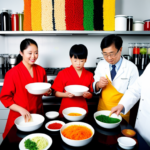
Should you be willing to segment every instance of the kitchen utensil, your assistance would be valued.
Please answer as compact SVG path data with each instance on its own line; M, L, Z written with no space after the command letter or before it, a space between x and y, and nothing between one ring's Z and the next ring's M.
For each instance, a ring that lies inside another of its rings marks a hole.
M68 123L63 126L60 130L61 137L63 141L67 144L71 146L76 147L84 146L91 142L91 141L93 138L94 132L95 134L94 128L90 125L86 123L82 122L70 122L72 123ZM90 138L83 140L72 140L67 138L62 135L62 131L69 126L71 125L79 125L84 126L88 128L92 131L92 136Z
M51 84L49 83L37 82L35 83L31 83L26 85L25 87L28 91L28 92L32 94L37 95L46 94L44 93L48 92L49 88L50 90Z
M62 128L58 129L49 129L48 126L53 123L58 123L62 124L62 126L66 124L62 121L58 120L53 120L55 121L48 121L50 122L46 123L45 128L50 131L54 132L57 131L58 131Z
M87 112L86 111L85 109L78 107L69 107L65 109L62 111L63 116L68 120L71 121L78 121L82 120L85 116ZM67 115L70 113L76 113L83 114L80 116L71 116Z
M97 57L96 60L96 67L100 61L104 60L104 58L102 57Z
M39 129L42 125L45 119L42 115L36 114L31 114L32 118L33 118L33 122L25 122L24 118L22 117L24 116L21 116L15 119L15 124L17 128L21 131L28 132L33 131Z
M121 137L117 139L119 146L124 149L133 149L136 144L136 141L133 139L129 137Z
M112 114L110 111L109 118Z
M47 118L51 119L55 119L56 118L60 115L59 114L57 111L48 111L50 112L46 112L46 114L45 114Z
M42 150L48 150L52 144L52 138L49 136L45 134L41 133L33 133L35 134L31 134L22 139L19 144L19 149L22 150L27 150L24 145L26 145L24 143L27 139L31 139L30 140L35 137L43 137L48 140L48 146L44 149Z
M88 87L80 85L68 85L70 86L66 86L65 89L66 91L74 95L75 96L82 96L84 92L86 92L90 89Z
M119 115L118 117L114 112L111 116L113 118L117 118L121 120L119 121L121 122L115 123L105 123L100 121L96 119L96 116L103 115L109 116L107 115L109 115L111 111L104 110L102 111L98 111L94 113L94 118L97 124L102 127L105 128L110 129L117 128L115 127L119 126L120 123L121 123L122 119L123 118Z
M136 134L137 133L133 130L129 129L125 129L121 131L123 135L127 136L128 137L134 137Z

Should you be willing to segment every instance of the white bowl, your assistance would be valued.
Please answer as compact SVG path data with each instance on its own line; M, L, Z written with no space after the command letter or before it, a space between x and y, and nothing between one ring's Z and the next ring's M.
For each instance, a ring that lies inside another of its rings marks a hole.
M22 150L27 150L24 145L26 145L24 143L27 139L31 139L38 136L41 137L43 137L48 140L48 146L44 149L42 150L48 150L52 144L52 141L51 137L45 134L39 133L34 133L36 134L31 134L23 138L19 144L19 149Z
M136 141L133 139L129 137L121 137L117 139L119 146L123 148L124 149L133 149L136 144Z
M65 89L66 91L74 95L75 96L82 96L84 92L86 92L90 89L88 87L80 85L68 85L70 86L66 86Z
M47 118L52 119L54 119L58 117L59 115L59 113L55 111L48 111L50 112L46 112L46 114L45 114Z
M25 122L24 118L22 117L24 116L21 116L15 119L15 124L17 128L21 131L28 132L33 131L39 129L42 125L45 119L42 115L36 114L31 114L33 121L29 122Z
M91 142L92 139L95 132L93 127L90 125L86 123L82 122L70 122L72 123L68 123L63 126L60 130L61 137L63 141L67 144L71 146L78 147L86 145ZM67 138L62 135L62 131L69 126L71 125L80 125L85 126L90 129L91 129L92 133L93 133L91 137L87 139L83 140L72 140Z
M68 120L71 121L78 121L82 120L85 116L87 112L86 111L85 109L78 107L69 107L65 109L62 111L63 116ZM80 116L71 116L67 115L70 113L79 113L83 115Z
M62 124L62 126L66 124L62 121L58 120L53 120L55 121L50 121L46 123L45 128L50 131L55 131L53 132L58 131L62 128L58 129L49 129L48 126L49 125L53 123L58 123Z
M31 83L26 85L25 87L28 91L30 94L38 95L45 94L47 91L48 93L49 88L50 90L51 84L49 83L38 82L34 83Z
M116 128L118 126L119 126L120 123L121 123L122 119L123 118L119 115L118 117L116 114L112 114L111 117L114 118L120 119L120 121L121 122L115 123L105 123L100 121L96 119L96 116L103 115L109 116L109 115L111 111L104 110L102 111L98 111L94 113L94 118L97 124L102 127L105 128L109 129Z

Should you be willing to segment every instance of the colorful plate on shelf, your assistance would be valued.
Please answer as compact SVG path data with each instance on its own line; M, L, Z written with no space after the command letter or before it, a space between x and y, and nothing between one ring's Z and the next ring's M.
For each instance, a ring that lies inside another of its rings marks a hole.
M46 148L42 150L48 150L52 144L52 140L51 137L45 134L39 133L34 133L36 134L31 134L22 139L19 144L19 149L22 150L29 150L25 148L24 143L27 139L31 139L30 140L35 137L43 137L48 140L48 144Z

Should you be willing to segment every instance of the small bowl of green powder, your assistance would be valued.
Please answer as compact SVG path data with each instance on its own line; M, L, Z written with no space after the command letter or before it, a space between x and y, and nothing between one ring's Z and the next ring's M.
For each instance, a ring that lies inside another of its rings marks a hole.
M111 117L109 117L110 111L104 110L102 111L98 111L94 113L94 118L97 124L102 127L107 129L111 129L115 128L119 125L122 120L122 117L119 115L118 117L116 114L112 114Z

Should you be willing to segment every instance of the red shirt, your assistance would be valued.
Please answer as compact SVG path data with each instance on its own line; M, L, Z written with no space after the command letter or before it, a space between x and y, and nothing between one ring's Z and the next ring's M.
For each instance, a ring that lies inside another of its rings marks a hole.
M65 86L72 85L82 85L88 87L90 92L93 92L93 88L92 85L94 80L93 79L93 74L85 69L86 68L83 68L81 76L79 77L76 71L73 66L69 66L71 67L65 69L61 71L60 71L55 79L53 84L51 88L52 88L56 91L62 92L66 92L64 88ZM85 98L81 97L75 97L71 98L62 98L61 106L60 107L59 111L61 118L62 116L62 110L68 107L80 107L86 109L87 113L88 111L88 107Z
M16 104L24 108L30 112L30 113L34 113L41 114L45 112L43 110L42 95L33 95L29 93L28 92L25 88L25 85L35 82L47 82L47 78L45 70L41 66L34 64L33 67L33 79L31 76L29 72L22 62L19 63L19 64L11 69L6 73L2 90L0 96L0 100L3 104L5 107L9 107L13 104ZM14 124L15 119L20 116L21 116L21 114L12 110L10 110L4 133L3 132L3 137L4 139L11 128Z

